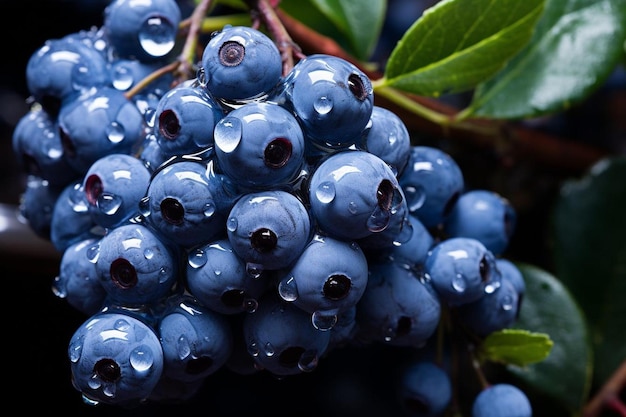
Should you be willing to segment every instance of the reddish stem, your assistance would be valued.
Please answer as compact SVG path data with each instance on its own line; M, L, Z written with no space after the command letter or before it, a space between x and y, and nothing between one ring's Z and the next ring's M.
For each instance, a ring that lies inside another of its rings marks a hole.
M618 413L621 417L626 417L626 406L620 398L620 393L626 385L626 361L624 361L587 404L584 408L582 417L598 417L603 409L610 409Z

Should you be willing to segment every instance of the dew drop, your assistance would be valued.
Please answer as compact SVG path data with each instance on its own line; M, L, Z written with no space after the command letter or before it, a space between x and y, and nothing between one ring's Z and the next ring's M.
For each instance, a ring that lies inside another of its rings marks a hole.
M258 301L252 298L248 298L244 300L243 305L243 310L248 313L253 313L257 310L258 306Z
M121 91L125 91L129 89L134 83L134 79L131 71L127 67L122 65L118 65L114 70L112 77L112 84L114 88Z
M328 312L316 311L312 314L311 319L312 323L315 328L321 331L327 331L333 328L337 322L338 318L336 312Z
M422 186L407 186L403 188L407 201L408 206L410 211L413 212L419 209L425 204L426 194Z
M76 363L80 360L82 353L83 346L84 340L84 336L80 336L71 342L68 352L69 352L69 359L72 363Z
M115 384L105 384L103 388L103 393L107 396L111 398L114 398L116 394L116 388Z
M207 203L206 202L203 213L206 218L212 217L216 210L215 204L214 204L211 202Z
M462 274L456 274L452 279L451 283L452 287L456 292L461 293L465 291L467 284Z
M327 181L322 183L317 187L315 195L319 202L326 204L332 202L336 195L336 191L334 183L329 181Z
M216 148L220 149L223 153L231 153L237 148L242 138L242 126L240 120L233 117L226 117L221 119L215 127L214 132L214 140Z
M390 212L381 208L378 204L375 209L370 216L367 221L367 226L369 231L376 233L381 232L386 229L389 223L391 216Z
M55 296L62 299L67 297L67 293L66 280L62 280L60 276L56 276L53 281L52 287L52 291Z
M138 36L140 44L146 53L154 57L161 57L166 55L173 49L175 42L177 28L168 20L157 16L147 19L140 30Z
M118 195L106 193L102 193L98 198L97 205L100 211L107 215L111 216L116 214L122 205L122 198Z
M98 376L96 372L95 374L94 372L88 381L88 385L90 388L95 390L101 387L102 382L100 378Z
M88 248L86 249L85 254L88 260L92 263L97 263L99 256L100 250L99 244L95 243L97 244L92 245Z
M148 260L152 259L154 256L154 251L150 248L146 248L143 253L145 258Z
M235 232L237 229L238 225L238 221L236 217L230 217L227 222L227 230L231 232Z
M249 276L254 279L258 279L262 276L263 272L263 266L260 264L249 262L246 265L246 271Z
M318 354L316 350L306 350L301 356L298 362L298 367L301 371L306 372L311 372L317 368L319 362L319 358Z
M511 295L507 295L505 296L504 296L501 302L501 306L502 310L507 311L511 311L509 310L513 309L514 305L513 297L509 296Z
M485 285L484 290L485 293L490 294L496 291L500 286L500 281L495 280L491 280L493 281L490 281Z
M207 260L207 256L205 252L201 249L196 249L189 253L188 258L188 263L192 268L197 269L202 267L206 264Z
M264 344L263 350L264 354L268 357L272 357L275 353L275 349L273 345L269 342L268 342Z
M125 131L122 125L114 121L107 126L106 133L107 138L113 143L117 144L123 141L125 137Z
M321 115L325 115L329 113L332 109L333 107L333 100L325 96L321 97L317 98L313 104L313 106L316 112Z
M297 284L295 278L292 276L284 279L280 281L278 286L278 290L280 297L286 301L291 302L297 300L299 294L298 293Z
M259 347L257 342L253 340L248 344L247 349L248 352L251 356L256 357L259 355L260 351Z
M386 329L383 335L383 340L386 342L390 342L396 337L396 333L394 328L392 327L390 327Z
M183 360L188 357L191 353L191 347L188 338L183 335L182 335L178 338L177 343L177 352L179 359Z
M150 214L150 197L148 196L144 196L146 197L141 198L139 202L139 210L141 214L145 217L148 217Z
M132 367L139 372L143 372L146 371L152 367L154 363L154 358L151 350L147 346L143 345L138 347L131 352L129 360Z

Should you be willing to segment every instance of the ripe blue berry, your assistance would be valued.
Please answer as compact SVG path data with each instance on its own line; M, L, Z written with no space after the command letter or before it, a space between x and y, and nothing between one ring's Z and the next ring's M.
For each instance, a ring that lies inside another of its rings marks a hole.
M86 401L96 404L100 403L125 406L136 406L149 397L152 390L157 384L161 377L163 369L163 353L160 342L153 328L135 316L110 312L103 312L90 317L74 332L69 343L68 352L72 375L72 383L77 390L81 392Z
M205 46L201 61L203 72L201 80L212 95L227 102L237 102L264 97L280 80L282 73L282 59L279 51L273 40L259 30L245 26L227 26L214 34Z
M434 417L443 415L450 403L452 398L452 383L450 377L446 371L438 365L433 362L426 360L423 360L411 363L404 369L400 386L400 391L399 393L403 408L407 411L408 415L416 417Z
M524 392L514 385L503 383L499 383L490 386L481 391L474 400L472 407L472 417L532 417L532 407L528 398Z

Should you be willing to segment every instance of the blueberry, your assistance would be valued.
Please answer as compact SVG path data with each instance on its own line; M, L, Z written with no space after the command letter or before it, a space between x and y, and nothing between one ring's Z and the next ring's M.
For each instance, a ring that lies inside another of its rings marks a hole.
M278 49L273 40L259 30L245 26L233 26L227 25L221 31L214 33L204 48L201 63L204 73L202 77L208 91L217 98L235 102L263 97L280 81L282 74L282 58Z
M95 237L100 238L105 234L105 229L97 224L89 212L87 200L82 188L82 180L77 180L67 185L58 196L55 201L50 222L50 240L53 245L58 251L63 252L71 245L91 237Z
M507 328L513 325L518 315L519 301L519 296L517 290L507 276L502 276L500 286L492 292L484 294L481 298L473 302L464 304L458 307L458 317L461 323L472 333L480 337L486 336L493 332Z
M173 50L178 32L178 26L182 18L180 8L175 0L147 0L138 2L129 0L114 0L104 9L104 18L103 29L105 37L114 53L115 57L129 59L137 59L143 62L149 62L164 59Z
M517 387L513 385L505 383L499 383L490 386L482 390L476 397L473 403L471 412L473 417L532 417L532 407L526 394Z
M436 244L426 258L424 265L424 273L432 280L433 286L443 300L450 305L460 305L478 300L488 293L494 292L500 285L501 276L496 266L494 255L478 239L459 237L444 240Z
M244 339L249 353L259 367L276 376L283 376L299 374L313 371L318 365L320 357L324 354L328 346L330 338L330 332L316 329L311 322L310 315L303 310L277 296L273 293L268 293L259 301L259 308L254 313L246 315L243 322Z
M326 355L330 354L332 350L338 349L349 346L355 339L358 330L357 315L357 306L355 305L351 307L343 310L337 315L337 321L329 331L330 335L329 344L327 348Z
M107 294L102 286L97 273L95 265L89 258L88 253L96 247L98 242L98 238L92 237L72 244L64 250L60 263L58 276L54 279L53 290L55 295L67 301L70 306L87 315L93 315L100 311L103 307Z
M432 361L426 360L421 360L411 363L403 370L399 393L400 399L403 407L408 415L416 417L429 417L442 416L451 402L452 396L452 385L450 377L444 369Z
M143 62L137 59L123 58L113 58L110 63L111 85L115 88L121 91L127 91L134 87L140 82L164 66L167 62L157 61ZM133 98L142 96L147 93L153 94L157 97L161 97L169 90L174 78L173 73L169 72L160 76L143 87L140 91L136 92Z
M160 380L163 370L163 353L160 342L153 328L134 316L117 313L106 313L102 312L92 316L79 326L72 336L68 346L68 354L72 376L72 383L76 390L80 392L88 403L95 404L100 403L130 407L139 405L148 398L151 392Z
M133 306L154 303L167 295L171 290L177 279L178 269L178 258L171 248L161 241L157 235L144 225L140 224L129 223L110 229L107 234L102 237L92 259L96 262L96 267L99 278L112 303Z
M56 119L50 115L40 107L35 106L18 121L13 132L12 141L13 151L18 157L22 168L25 173L39 177L47 181L53 186L64 186L80 176L66 160Z
M516 221L516 212L509 201L496 192L482 189L478 189L465 192L460 195L450 212L444 224L444 229L449 237L471 237L480 241L497 256L502 254L507 247L515 229Z
M378 156L390 165L396 176L400 176L406 166L410 156L411 148L411 139L407 128L402 119L395 113L385 108L374 105L370 119L363 132L361 142L359 146L363 149Z
M189 292L194 296L205 306L220 313L228 315L245 312L253 312L257 307L259 298L265 291L268 283L255 275L251 275L246 267L246 262L235 253L229 239L219 239L189 251L188 262L186 269L186 282Z
M62 188L52 186L46 181L34 176L28 176L25 188L20 196L20 200L18 208L19 214L26 222L31 230L39 237L46 240L50 240L52 219L55 205L58 198L62 191Z
M109 85L111 81L109 72L108 63L102 53L71 37L49 40L32 54L26 66L26 80L29 92L34 98L52 118L56 118L62 106L93 87L100 87Z
M496 258L496 265L502 276L510 280L513 285L518 293L519 304L521 305L522 299L526 291L526 287L525 280L522 273L515 263L507 259L503 258Z
M245 261L248 269L267 270L274 270L287 267L299 257L310 238L312 230L310 214L302 202L289 192L277 190L267 190L244 195L235 204L228 217L227 224L227 235L235 253Z
M456 201L464 190L464 179L461 169L454 159L447 153L437 148L426 146L412 146L410 156L405 169L399 178L399 182L405 194L410 212L419 218L426 227L430 229L441 226L454 206Z
M436 243L435 239L428 230L417 217L409 214L408 219L410 226L410 238L398 245L394 245L389 252L389 256L395 261L401 263L409 268L422 269L429 252Z
M223 116L222 108L203 88L195 84L182 84L170 90L160 98L155 111L155 118L154 135L163 153L166 157L189 154L193 154L212 147L214 143L213 133L215 125Z
M306 57L299 61L286 76L281 87L272 99L291 109L302 124L305 135L312 145L322 151L344 149L357 144L372 115L373 101L373 90L370 79L358 67L339 57L322 54L315 54Z
M144 196L150 182L150 172L141 160L127 154L112 153L100 158L92 164L84 176L82 187L89 212L94 222L104 228L111 228L121 224L133 218L139 217L139 203Z
M396 346L409 346L418 347L423 346L434 333L438 325L441 314L441 304L438 296L431 286L429 281L424 280L413 271L404 267L400 264L392 261L370 262L367 287L357 306L357 319L358 331L356 338L364 342L375 342L388 344Z
M355 306L365 291L368 277L368 265L366 257L357 243L335 239L327 236L315 235L307 245L292 267L282 275L278 288L281 297L312 315L313 326L322 330L328 330L336 324L338 314Z
M332 154L323 160L310 177L308 195L312 213L319 227L325 234L342 239L353 240L382 232L399 217L402 221L403 208L406 204L402 191L392 170L381 158L364 151L348 150Z
M146 127L144 117L132 101L125 96L123 92L109 86L104 86L68 102L61 108L58 119L61 139L67 160L78 172L84 174L96 160L111 153L130 154L137 149L144 139Z
M215 125L215 154L220 170L242 189L251 191L275 188L290 189L287 185L297 177L304 165L304 135L295 117L286 109L270 102L250 102L232 111Z
M142 213L146 216L147 223L157 231L162 237L186 248L206 243L222 236L225 232L227 215L234 204L234 199L225 190L220 176L212 171L209 164L203 162L187 160L178 160L159 169L153 176L147 187L146 197L141 202Z
M167 307L160 315L157 330L163 351L164 375L175 380L187 382L203 379L209 375L213 374L224 365L231 353L233 341L230 324L224 316L203 306L194 298L188 295L176 295L167 301Z

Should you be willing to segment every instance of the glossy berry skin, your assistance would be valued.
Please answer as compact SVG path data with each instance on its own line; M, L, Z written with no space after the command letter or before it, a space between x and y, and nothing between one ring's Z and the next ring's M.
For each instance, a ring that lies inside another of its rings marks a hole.
M444 229L449 237L471 237L480 241L497 256L502 254L508 246L516 225L516 212L509 201L497 193L489 190L478 189L467 191L461 194L451 210L444 224Z
M358 244L325 236L316 235L310 241L292 267L282 275L278 288L281 297L312 315L313 325L322 330L328 330L336 324L338 314L355 306L365 291L368 277L368 264L365 255Z
M217 123L214 130L215 142L215 153L218 165L221 171L243 190L254 190L288 188L287 184L296 178L305 163L304 156L305 141L303 133L296 119L289 111L278 105L270 102L250 102L232 111Z
M427 146L412 146L410 156L405 169L399 178L399 182L404 191L411 214L417 216L427 228L431 229L442 225L459 197L464 190L464 179L462 171L456 161L448 154L440 149Z
M353 64L336 56L321 54L313 54L299 61L287 75L275 100L284 105L294 112L302 125L305 135L318 150L325 151L347 148L358 143L361 134L366 127L371 117L373 105L373 90L370 79ZM316 153L312 149L311 154Z
M400 176L406 166L410 156L411 148L411 139L407 128L403 120L395 113L381 106L374 105L370 119L364 130L359 147L378 156L390 165L396 176Z
M255 268L261 270L274 270L288 267L294 261L299 257L310 238L312 230L310 215L304 204L289 192L277 190L268 190L260 192L246 194L237 201L230 212L227 222L227 235L235 253L247 263L247 268Z
M88 402L125 406L137 406L148 397L160 379L163 371L163 353L160 342L153 328L136 317L124 314L108 312L95 314L82 323L71 337L68 348L68 354L72 376L72 383Z
M59 274L55 279L53 285L53 291L56 296L65 300L74 308L87 315L93 315L100 311L104 305L107 294L102 286L98 276L94 262L90 258L90 251L97 249L98 239L94 237L80 241L69 246L63 253L59 267Z
M187 295L176 295L167 301L167 306L164 312L160 315L157 326L159 338L163 349L164 369L164 375L175 380L189 382L202 379L214 373L224 365L231 353L233 342L230 325L224 316L205 307L194 298Z
M417 270L421 270L430 250L432 249L436 242L434 238L429 231L415 215L409 215L408 220L410 227L410 237L399 245L392 247L388 254L394 261L403 264L405 267Z
M178 26L182 18L180 8L175 0L147 0L139 2L130 0L114 0L104 9L104 18L103 29L106 39L113 50L116 58L136 59L142 62L149 62L163 59L173 50L178 30Z
M52 186L63 187L80 176L65 159L58 127L56 120L40 107L34 107L20 119L13 130L12 143L13 151L18 157L23 171L27 174L37 176L49 182Z
M247 269L246 262L235 253L229 239L219 239L190 251L186 268L186 282L189 292L205 306L214 311L227 315L255 311L258 305L258 300L267 288L267 281L251 274Z
M96 263L96 267L99 278L108 295L110 301L114 304L137 306L156 302L168 294L177 280L178 266L177 258L169 247L161 241L157 235L144 225L140 224L129 223L112 228L99 242Z
M166 63L159 61L155 61L143 62L137 59L123 58L115 58L110 61L111 86L121 91L128 91L154 72L160 69ZM149 83L134 95L133 100L137 97L141 97L145 94L152 94L158 98L162 96L169 90L174 78L173 73L161 74L156 80Z
M124 96L124 92L106 86L97 89L87 95L81 96L67 103L61 108L58 121L64 150L68 162L79 172L84 174L94 162L102 157L112 153L131 154L139 145L145 136L145 124L144 117L132 101Z
M487 387L478 394L473 403L471 413L471 417L532 417L532 407L528 398L525 393L515 386L507 383L499 383Z
M71 245L91 237L95 237L100 238L105 233L105 229L98 225L90 214L87 201L82 186L82 180L77 180L67 185L61 192L55 200L50 223L50 241L58 251L62 253Z
M369 152L348 150L331 154L318 165L311 176L308 188L308 195L312 213L323 233L340 239L351 240L358 239L384 231L394 219L403 214L402 206L407 206L401 189L393 172L383 160Z
M158 102L155 112L155 119L154 134L163 154L167 157L197 153L214 145L213 131L216 124L223 116L222 108L202 87L192 84L182 84L167 92Z
M486 294L476 301L459 306L458 311L458 316L461 323L471 332L480 337L484 337L495 331L501 330L513 326L518 315L519 301L519 295L513 284L506 276L502 276L500 286L494 291Z
M20 202L18 207L19 213L29 226L30 229L38 236L46 240L50 239L52 217L56 200L63 189L51 186L48 182L40 178L31 176L27 178L26 187L20 196Z
M486 293L490 293L499 287L501 276L496 267L494 255L480 241L470 238L451 238L442 241L435 245L424 262L424 272L432 282L441 299L450 305L460 305L476 301L483 297Z
M502 276L507 278L513 285L518 294L519 301L520 303L526 291L526 287L525 280L521 271L516 264L509 260L505 258L496 258L496 265Z
M107 61L102 53L73 38L65 37L65 38L49 40L32 54L26 66L26 79L28 90L33 97L51 117L55 118L59 113L61 106L93 87L109 85L111 80Z
M399 389L399 397L402 405L408 416L421 417L431 417L442 416L451 402L452 396L452 385L450 377L444 369L432 361L424 360L410 363L403 371Z
M220 31L213 34L205 47L201 60L204 82L207 89L214 97L228 101L234 102L258 98L266 94L280 81L282 73L282 59L279 51L273 40L259 30L245 26L233 26L227 25Z
M428 281L422 279L412 271L395 262L388 261L370 262L370 267L367 287L357 306L357 319L358 331L356 338L364 342L374 342L383 343L395 346L409 346L418 347L423 346L436 330L441 314L441 304L438 296Z
M220 176L214 173L206 163L197 161L179 160L163 167L154 174L147 188L146 197L141 203L143 215L147 217L147 223L152 227L165 239L187 248L209 242L225 233L226 216L234 204L234 199L224 189Z
M328 346L330 338L330 332L316 329L311 322L311 315L292 304L281 299L273 293L268 293L259 303L259 307L256 312L246 315L243 322L243 329L245 344L249 353L259 367L276 376L283 376L299 374L313 371L317 366L320 358L325 352Z
M89 213L95 223L104 228L112 228L139 216L139 202L145 194L150 182L151 174L142 161L128 154L111 153L95 161L85 174L82 186Z

